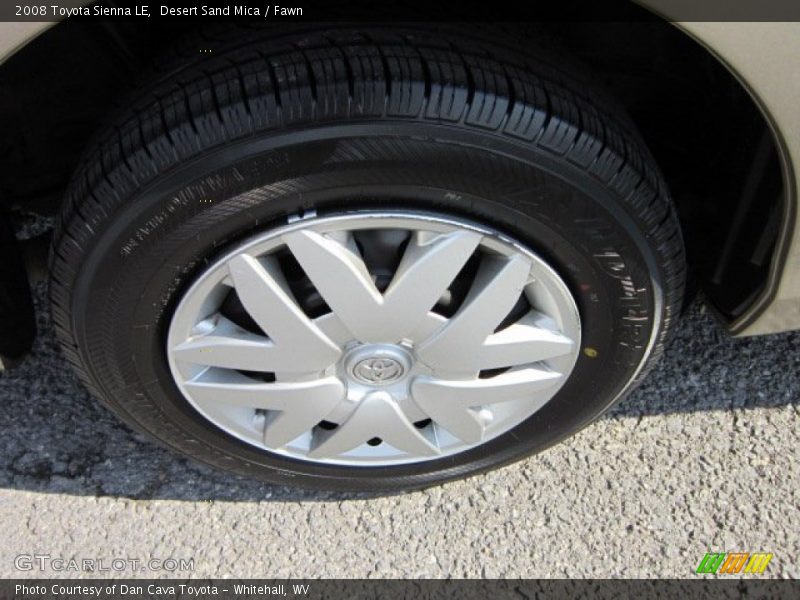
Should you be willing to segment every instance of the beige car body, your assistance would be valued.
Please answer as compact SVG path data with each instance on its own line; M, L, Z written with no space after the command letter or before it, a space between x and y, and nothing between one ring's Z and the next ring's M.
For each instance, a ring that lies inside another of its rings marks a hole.
M761 107L781 146L782 166L787 198L777 252L773 258L766 290L762 295L739 320L730 326L738 335L753 335L800 329L800 223L796 219L799 201L796 183L800 177L800 42L800 22L684 22L677 24L716 55L738 77Z
M696 39L720 59L749 91L764 113L779 142L787 200L785 205L778 245L771 264L769 278L764 292L736 322L729 324L729 329L737 335L755 335L800 329L800 223L795 218L800 200L795 183L800 179L800 44L800 22L686 22L674 21L675 25ZM46 22L0 23L0 63L53 24ZM678 16L671 13L670 3L664 0L639 0L642 4L670 19Z

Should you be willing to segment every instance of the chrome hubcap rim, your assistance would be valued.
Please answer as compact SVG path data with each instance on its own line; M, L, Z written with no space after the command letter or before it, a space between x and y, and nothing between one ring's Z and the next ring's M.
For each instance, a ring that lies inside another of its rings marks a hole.
M211 423L237 438L264 450L312 462L358 466L379 466L411 463L459 453L487 442L527 420L551 400L572 373L580 345L580 318L573 298L560 276L533 252L500 233L469 222L433 214L393 212L363 212L330 217L303 219L248 239L204 269L181 298L169 324L166 351L172 375L184 398Z

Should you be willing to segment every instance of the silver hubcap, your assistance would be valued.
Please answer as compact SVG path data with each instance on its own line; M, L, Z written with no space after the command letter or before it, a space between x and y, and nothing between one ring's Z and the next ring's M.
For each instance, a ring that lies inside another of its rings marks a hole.
M209 421L237 438L272 452L321 463L369 466L409 463L458 453L497 437L530 417L556 395L574 367L580 344L580 322L575 302L561 278L539 257L501 234L470 223L434 215L377 212L301 220L248 240L209 266L183 295L170 324L167 343L171 371L182 394Z

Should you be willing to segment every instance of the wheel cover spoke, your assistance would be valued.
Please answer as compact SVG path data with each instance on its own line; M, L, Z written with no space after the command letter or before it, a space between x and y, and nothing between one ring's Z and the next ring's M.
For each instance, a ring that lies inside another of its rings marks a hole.
M415 329L446 290L452 280L477 247L481 236L472 232L456 232L440 236L427 244L416 234L408 247L389 287L383 295L377 290L363 261L352 244L344 243L314 232L300 231L285 237L288 246L322 296L355 338L365 343L393 343Z
M423 456L436 456L439 452L438 448L425 438L404 415L392 398L386 392L373 392L365 397L345 423L332 432L326 432L308 454L312 458L330 458L354 449L371 439L377 437L399 450Z
M448 218L406 213L368 213L308 220L281 228L246 241L207 268L185 294L172 317L167 343L171 371L181 392L198 411L225 432L266 450L314 462L366 466L412 463L462 452L508 431L535 413L558 392L573 368L581 341L578 311L566 285L543 260L497 232Z
M307 351L299 357L295 354L302 349L299 345L289 344L279 345L261 335L254 334L240 328L226 319L221 318L219 323L211 333L195 336L173 348L173 354L178 360L216 367L251 371L270 372L306 372L316 366L321 370L336 361L340 353L339 349L320 336L319 348L313 347L317 352Z
M523 256L517 255L507 259L489 259L483 264L463 305L456 315L431 339L421 344L417 353L421 360L434 368L446 371L465 371L464 357L480 351L486 339L508 314L522 293L530 271L530 262Z
M515 400L523 397L535 399L540 406L552 396L547 391L562 378L560 373L532 368L524 368L511 371L490 379L457 380L449 381L426 377L419 377L412 383L412 393L416 401L430 417L446 428L454 435L469 443L478 443L483 435L484 425L473 408L479 406Z
M344 387L340 380L333 377L305 382L279 383L250 383L247 379L229 375L225 378L216 380L193 380L184 384L196 401L206 406L217 407L224 405L238 406L274 412L265 428L263 440L265 445L271 448L277 448L291 441L320 422L344 398Z
M328 366L337 360L341 350L333 343L310 321L287 291L285 282L278 273L275 261L267 259L263 264L250 255L242 254L232 259L228 266L237 294L250 315L271 339L276 347L271 354L276 357L282 352L286 355L281 361L294 361L306 370L318 370ZM280 371L278 367L271 371Z

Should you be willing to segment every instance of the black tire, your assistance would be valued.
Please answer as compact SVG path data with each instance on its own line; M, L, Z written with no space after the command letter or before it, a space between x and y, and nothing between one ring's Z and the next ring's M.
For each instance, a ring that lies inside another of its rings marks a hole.
M275 483L330 489L388 491L416 488L497 467L546 448L589 424L641 379L659 355L682 300L684 280L683 247L676 215L656 166L625 118L599 90L568 69L558 71L534 58L463 35L375 29L368 35L353 31L315 31L267 38L257 33L225 43L209 58L180 60L135 99L130 110L97 137L71 182L54 238L51 291L53 318L66 355L88 387L125 421L185 455L222 468ZM389 206L455 214L488 224L524 242L555 266L574 294L583 322L582 351L570 380L542 410L510 432L463 454L412 465L383 468L325 467L262 451L237 440L208 423L185 401L169 376L164 349L165 325L182 290L204 264L247 235L286 222L287 217L313 208L319 214Z

